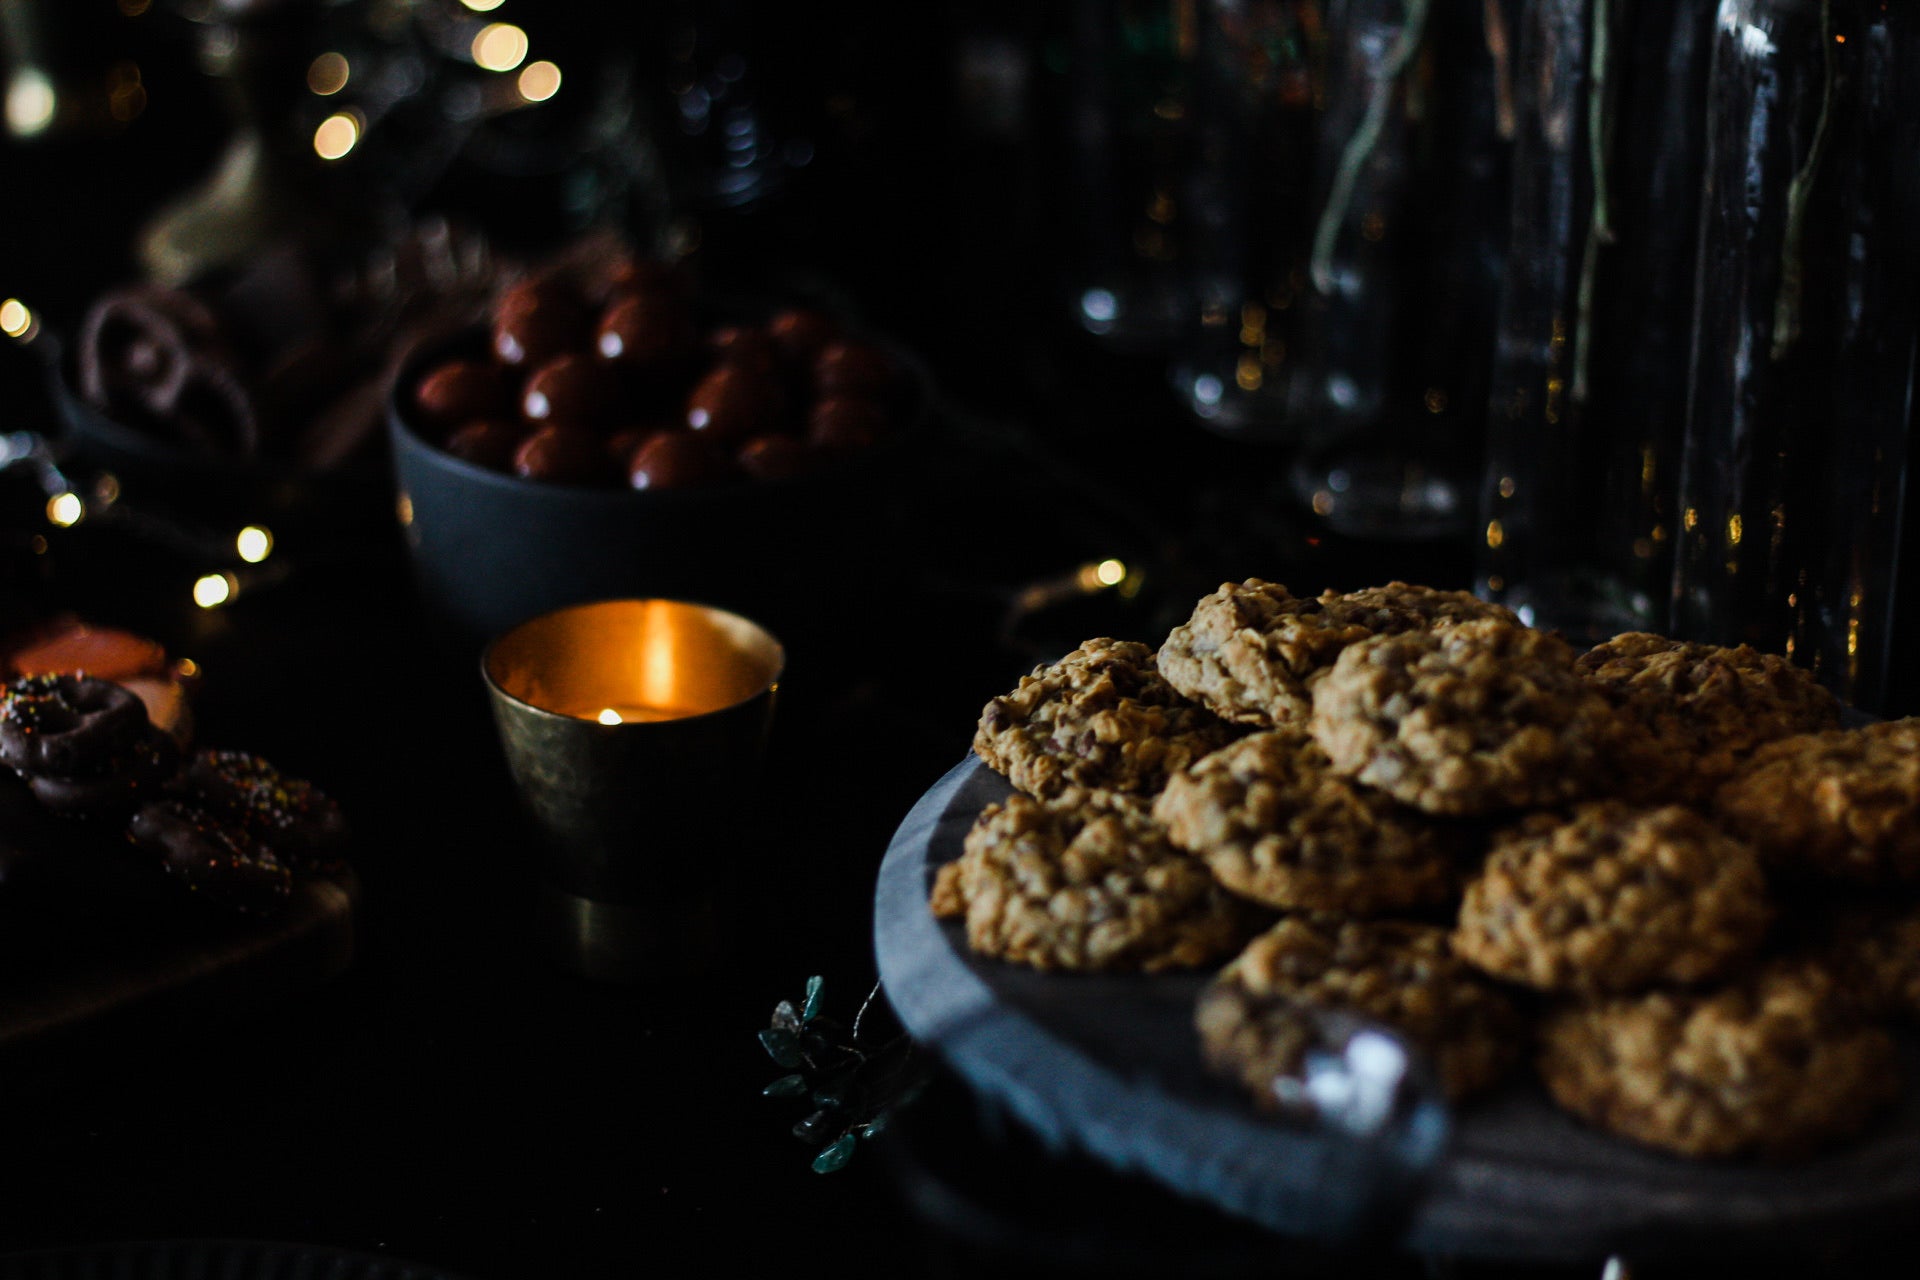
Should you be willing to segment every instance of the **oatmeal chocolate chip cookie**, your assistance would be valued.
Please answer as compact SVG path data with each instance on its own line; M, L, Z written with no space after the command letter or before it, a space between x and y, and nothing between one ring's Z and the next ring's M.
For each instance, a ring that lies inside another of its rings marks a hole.
M1295 597L1279 584L1251 578L1240 584L1225 584L1199 602L1187 623L1173 629L1159 653L1160 670L1176 688L1230 720L1264 726L1303 722L1312 710L1311 688L1347 646L1371 636L1427 629L1469 619L1491 617L1516 621L1508 610L1461 593L1397 583L1343 595L1329 592L1314 598Z
M1756 952L1769 920L1765 884L1755 852L1684 807L1638 808L1618 800L1577 805L1569 816L1538 815L1498 836L1480 876L1468 885L1453 938L1454 952L1493 976L1548 991L1622 993L1657 985L1694 983L1724 975Z
M1315 1039L1315 1015L1338 1011L1381 1024L1427 1054L1448 1097L1458 1100L1496 1081L1513 1058L1522 1024L1508 998L1451 954L1444 928L1401 922L1339 920L1325 915L1288 917L1256 939L1216 977L1202 996L1195 1015L1204 1057L1214 1072L1239 1081L1262 1107L1273 1106L1272 1084L1277 1075L1293 1073Z
M1171 778L1152 813L1174 843L1202 859L1226 888L1246 898L1279 908L1325 910L1365 915L1446 902L1458 887L1455 866L1445 835L1428 819L1331 773L1325 753L1303 729L1285 728L1253 735L1207 757Z
M1245 724L1265 726L1303 720L1312 708L1306 681L1329 665L1347 645L1373 634L1363 623L1331 613L1321 599L1295 597L1281 584L1253 579L1226 585L1199 601L1188 622L1174 628L1159 650L1159 668L1173 686L1228 719Z
M1376 637L1349 647L1317 687L1311 729L1336 771L1430 813L1464 815L1567 802L1604 787L1613 771L1619 728L1604 698L1573 671L1573 650L1556 637L1495 619L1465 621L1444 629Z
M1865 1017L1920 1019L1920 905L1912 902L1852 901L1824 905L1802 920L1809 935L1802 948L1834 972L1857 1001Z
M1792 735L1837 727L1839 702L1804 670L1779 657L1744 645L1734 648L1680 641L1645 633L1625 633L1581 655L1575 667L1605 694L1636 732L1628 738L1625 787L1635 797L1703 802L1762 744Z
M1141 807L1120 796L1083 797L1077 809L1048 807L1020 794L986 808L966 838L962 857L938 870L930 901L936 917L964 917L969 945L975 952L1042 969L1155 971L1211 963L1238 947L1261 921L1260 912L1223 891L1201 865L1168 844Z
M1320 597L1330 609L1365 626L1375 634L1398 634L1409 631L1431 630L1466 621L1494 619L1518 625L1520 620L1505 606L1482 600L1467 591L1449 591L1395 581L1384 586L1335 595L1329 593Z
M1833 974L1817 963L1776 962L1723 989L1702 993L1658 992L1569 1007L1550 1015L1543 1026L1540 1071L1556 1102L1592 1125L1639 1142L1696 1158L1756 1154L1776 1158L1793 1157L1857 1129L1899 1089L1894 1045L1885 1030L1856 1021Z
M1875 724L1858 730L1838 730L1786 738L1759 748L1747 764L1715 793L1714 809L1727 828L1754 845L1768 864L1856 882L1879 883L1920 880L1920 718Z
M1240 732L1176 692L1155 668L1153 652L1144 644L1102 638L1090 640L1058 662L1023 677L1014 691L991 700L982 712L973 744L974 752L1026 794L1051 801L1072 788L1109 790L1142 795L1157 794L1169 775L1232 740Z

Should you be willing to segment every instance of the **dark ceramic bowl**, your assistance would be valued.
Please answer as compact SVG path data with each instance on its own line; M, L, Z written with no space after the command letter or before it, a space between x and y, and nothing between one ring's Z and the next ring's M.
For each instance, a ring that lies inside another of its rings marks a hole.
M447 359L485 354L485 336L477 332L419 351L401 370L387 404L399 507L418 587L430 608L464 641L485 640L529 618L572 604L622 597L660 597L695 600L762 617L767 601L809 573L843 571L834 549L858 544L875 526L883 496L927 432L932 401L924 367L896 346L882 343L905 375L910 397L898 430L881 443L819 472L781 481L743 480L710 488L645 490L559 485L496 472L453 456L429 441L405 394L425 370Z

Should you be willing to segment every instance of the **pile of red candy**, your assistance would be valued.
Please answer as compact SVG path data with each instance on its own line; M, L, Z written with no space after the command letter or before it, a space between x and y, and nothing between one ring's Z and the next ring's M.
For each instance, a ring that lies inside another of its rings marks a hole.
M789 308L755 324L704 324L677 272L652 262L622 262L593 281L558 272L522 281L504 290L493 304L490 359L455 359L429 369L411 390L415 419L434 443L473 464L532 480L559 484L656 489L784 479L813 472L874 445L899 428L904 379L885 350L850 336L819 312Z

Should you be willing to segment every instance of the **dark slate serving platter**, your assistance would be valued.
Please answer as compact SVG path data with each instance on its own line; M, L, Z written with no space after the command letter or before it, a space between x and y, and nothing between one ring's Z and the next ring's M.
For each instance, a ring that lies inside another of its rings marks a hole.
M972 1086L1005 1105L1050 1143L1083 1151L1282 1232L1326 1236L1380 1228L1381 1217L1359 1212L1378 1197L1368 1182L1377 1167L1343 1139L1261 1117L1235 1092L1205 1076L1189 1019L1205 974L1087 975L1037 972L971 955L961 925L932 918L926 900L934 870L959 855L964 835L981 807L1009 793L1003 780L969 757L924 795L898 828L879 873L875 941L881 978L901 1021L917 1040L937 1050ZM1449 1254L1548 1260L1680 1252L1891 1219L1920 1204L1920 1089L1912 1089L1861 1138L1792 1165L1687 1161L1644 1150L1587 1129L1554 1108L1538 1084L1522 1072L1500 1091L1456 1114L1451 1146L1423 1183L1399 1193L1391 1227L1410 1248ZM1908 1079L1919 1079L1920 1052L1905 1044Z

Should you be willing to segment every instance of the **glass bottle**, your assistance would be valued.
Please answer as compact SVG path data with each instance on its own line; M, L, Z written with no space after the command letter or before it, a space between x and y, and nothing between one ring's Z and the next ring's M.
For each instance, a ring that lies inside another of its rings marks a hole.
M1673 590L1676 629L1682 636L1787 653L1855 706L1878 710L1886 687L1920 305L1913 234L1920 213L1920 12L1871 0L1720 0L1715 31L1692 383L1680 496L1682 507Z
M1689 0L1526 0L1521 19L1511 238L1501 298L1487 420L1478 588L1529 620L1590 643L1623 631L1664 629L1673 539L1675 466L1683 436L1705 96L1712 11Z
M1347 92L1331 91L1321 155L1322 179L1301 373L1294 380L1291 408L1309 446L1290 473L1295 495L1339 532L1368 537L1432 537L1462 530L1471 522L1494 312L1503 262L1513 131L1512 5L1501 0L1477 4L1349 2L1334 47L1371 52L1346 68Z

